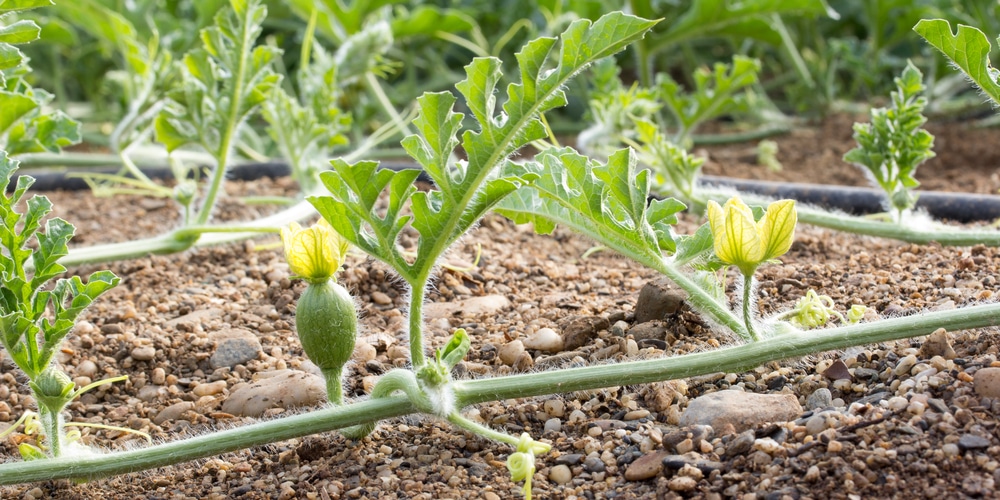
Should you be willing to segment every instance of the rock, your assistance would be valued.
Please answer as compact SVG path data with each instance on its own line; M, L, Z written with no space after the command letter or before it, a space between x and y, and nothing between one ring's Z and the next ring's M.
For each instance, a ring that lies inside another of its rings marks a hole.
M586 472L595 473L604 472L606 468L604 463L600 458L596 456L592 456L585 459L583 467Z
M530 370L534 365L534 361L530 354L526 352L521 352L514 362L512 366L513 370L517 372L526 372Z
M498 351L498 356L503 363L509 366L513 365L520 355L525 352L525 346L521 340L514 340L500 347Z
M199 397L215 395L223 392L227 386L226 380L219 380L214 382L196 385L192 390L193 394Z
M523 347L527 349L538 350L549 353L556 353L562 351L564 347L563 338L554 330L550 328L541 328L523 341Z
M508 308L512 305L504 295L486 295L488 296L474 297L461 300L449 302L436 302L427 304L424 309L425 319L430 320L458 315L465 317L472 317L493 314Z
M685 296L682 291L675 289L671 281L665 278L661 278L644 285L639 294L635 309L635 323L640 324L653 320L662 320L668 315L676 313L682 305Z
M723 454L724 458L729 459L747 453L752 447L756 439L753 430L746 430L740 434L727 445Z
M701 424L719 429L731 424L737 432L768 422L784 422L795 418L803 412L796 396L792 394L760 394L731 390L724 390L701 396L691 401L681 416L680 421L681 426Z
M391 305L393 302L392 298L385 293L380 291L376 291L371 293L371 298L374 303L378 305Z
M628 323L622 320L619 320L614 322L611 326L609 331L616 336L622 337L626 335L630 327Z
M668 455L663 460L663 464L666 468L679 472L684 470L684 475L695 477L694 473L690 471L691 467L695 468L703 475L707 475L716 470L721 470L725 465L720 462L696 458L697 455L690 454L688 455Z
M572 480L572 472L568 466L564 465L556 465L551 468L549 472L549 479L557 484L565 484Z
M664 450L660 450L652 453L646 454L632 462L625 471L625 479L631 481L640 481L652 478L660 474L663 469L663 459L671 453Z
M304 372L289 370L279 370L267 377L251 383L237 385L223 404L222 411L233 415L255 417L261 416L267 409L315 405L321 403L326 397L325 383L321 377Z
M896 367L893 369L893 373L898 376L909 375L912 368L916 365L917 361L916 356L911 354L902 358L898 360Z
M153 424L160 425L165 422L177 419L184 413L195 408L195 403L188 401L183 401L169 406L160 411L153 419Z
M667 486L671 491L687 492L695 489L697 485L697 481L693 478L688 476L675 476L668 481Z
M209 361L212 368L232 367L258 358L262 352L262 346L256 335L248 330L240 329L229 329L215 332L209 337L216 342L215 350Z
M978 370L973 377L973 384L975 392L981 397L1000 398L1000 367L986 367Z
M563 350L573 350L583 346L589 344L592 339L596 337L599 331L610 329L610 323L605 317L597 316L583 316L573 318L565 324L562 329Z
M584 458L584 454L574 453L568 454L563 454L554 460L555 464L560 465L564 465L571 466L579 464Z
M990 445L990 440L984 437L973 434L963 434L960 438L957 444L962 451L975 450L986 450Z
M950 342L948 332L943 328L939 328L929 335L920 348L919 355L921 359L928 359L936 356L940 356L947 360L955 359L957 355Z
M837 358L823 373L823 375L830 380L850 380L852 377L845 363L841 360Z
M131 350L130 355L135 361L150 361L154 359L156 355L156 349L152 346L139 346Z
M560 399L548 399L543 404L543 409L550 417L559 418L563 417L565 414L565 403Z
M806 400L806 410L813 410L825 408L832 406L832 394L830 390L826 388L819 388L812 393Z
M636 342L655 340L665 341L671 343L672 339L668 339L669 331L665 323L659 320L655 320L638 324L630 328L629 332Z
M352 359L360 364L364 364L375 359L377 355L377 349L369 343L364 341L357 341L354 351L352 355Z
M648 385L643 393L643 399L646 404L652 411L661 412L665 412L676 402L685 400L688 388L684 379L670 381L656 382Z
M96 364L91 360L87 359L80 362L77 366L75 372L78 376L94 378L98 373L98 368Z
M552 432L557 433L561 431L561 420L558 418L548 418L544 424L543 433L547 433Z

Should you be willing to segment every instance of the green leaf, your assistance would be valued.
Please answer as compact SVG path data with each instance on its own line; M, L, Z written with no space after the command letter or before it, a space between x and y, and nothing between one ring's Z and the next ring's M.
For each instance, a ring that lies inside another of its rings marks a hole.
M34 99L24 95L7 91L0 91L0 134L6 133L12 126L40 106Z
M665 24L665 31L651 35L649 44L655 51L663 50L671 45L692 39L716 37L732 37L738 40L751 38L775 45L780 44L781 38L769 19L772 14L787 14L807 16L818 16L829 15L828 5L822 0L748 0L736 2L731 0L700 0L692 2L690 8L676 20Z
M11 12L20 11L55 5L52 0L4 0L0 2L0 14Z
M737 94L757 82L757 74L760 69L760 61L736 54L730 64L716 63L712 69L700 68L694 73L695 88L688 92L682 91L679 84L666 73L659 74L657 80L660 98L678 122L681 130L679 136L685 140L699 124L741 108L747 97Z
M190 143L198 144L222 162L229 153L229 138L238 135L236 131L268 96L281 77L271 70L271 63L280 51L272 46L253 46L262 29L261 24L266 16L266 8L257 0L230 0L230 8L220 10L215 17L215 24L201 31L202 48L188 53L184 59L181 85L169 94L174 105L168 106L155 119L156 138L171 151Z
M672 252L675 248L670 226L676 222L676 214L686 206L674 199L657 200L647 207L646 202L650 186L648 171L638 169L635 154L630 150L621 150L611 155L605 165L593 161L568 148L542 152L536 159L519 167L512 164L508 168L520 169L539 176L531 186L500 202L497 211L518 223L533 222L544 232L551 231L553 223L566 225L627 256L643 261L661 259L663 251Z
M17 67L20 65L24 58L24 57L20 50L9 44L5 43L0 43L0 70L5 70Z
M683 235L676 238L677 246L676 252L674 256L677 264L681 265L705 259L710 256L713 249L714 242L709 223L704 223L691 235Z
M449 169L450 156L458 144L457 135L461 128L462 114L453 112L453 108L456 98L449 91L439 93L426 93L417 99L421 112L412 123L421 134L408 136L402 141L402 145L408 154L420 164L436 185L450 192L452 186L457 180Z
M470 31L476 27L476 21L472 17L457 9L446 9L425 5L419 5L411 13L397 8L391 22L392 33L395 38L402 38L420 35L427 36L432 36L439 32L456 33Z
M421 135L405 138L403 145L437 183L437 191L415 192L410 174L399 183L393 182L400 174L374 172L375 165L363 162L353 167L334 161L334 171L323 173L321 177L332 196L309 198L317 209L345 237L373 256L390 264L414 286L424 286L414 282L426 278L442 253L499 202L536 178L536 172L517 171L506 159L524 145L546 135L540 114L566 102L562 88L570 78L598 59L614 54L644 34L655 23L617 12L606 15L595 21L577 20L562 34L558 52L556 38L541 38L527 43L516 56L520 67L520 81L509 85L501 113L497 108L497 83L501 81L500 62L497 58L476 58L466 68L467 78L456 85L478 126L478 130L465 130L460 141L468 161L453 161L462 115L454 112L455 97L445 94L426 94L418 100L420 111L414 123ZM407 223L419 233L416 259L411 262L402 257L396 247L398 234ZM390 185L390 207L384 216L373 212L375 201L386 185ZM413 217L401 216L396 208L404 206L409 201Z
M995 103L1000 104L1000 71L992 67L988 57L992 46L984 33L977 28L959 24L957 28L957 32L953 33L949 22L942 19L925 19L918 22L913 29L930 44L946 56L992 99Z
M921 94L924 89L921 73L912 63L908 63L901 76L895 79L897 90L891 93L892 107L871 109L871 122L866 124L856 123L854 127L854 138L859 145L844 155L844 160L866 169L886 194L891 206L899 213L912 209L916 203L916 195L910 191L920 184L914 176L918 165L935 156L932 150L934 137L921 127L927 121L922 113L927 101Z
M336 231L357 247L369 254L396 267L399 274L408 275L409 267L395 244L399 234L410 221L410 216L401 214L404 204L417 190L413 183L420 174L420 170L412 169L397 171L385 169L379 171L377 162L363 161L352 165L338 159L331 162L335 170L321 173L320 178L332 196L315 196L307 198ZM388 186L389 204L383 214L375 209L381 194Z
M28 20L21 20L6 26L0 27L0 42L12 44L21 44L30 42L38 39L40 34L41 29L34 21Z

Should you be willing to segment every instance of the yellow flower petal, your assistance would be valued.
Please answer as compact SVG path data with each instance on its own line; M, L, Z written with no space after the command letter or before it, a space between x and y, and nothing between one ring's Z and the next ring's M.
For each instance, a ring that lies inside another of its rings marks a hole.
M794 238L794 232L797 221L797 217L794 200L782 200L771 203L768 207L765 215L762 219L760 229L760 236L764 246L762 261L774 259L786 253L790 248Z
M317 224L305 229L293 222L281 231L282 241L284 246L286 259L292 272L296 275L311 281L323 281L330 278L339 268L347 252L348 244L339 234L335 232L326 220L322 219Z
M736 266L746 275L751 274L762 260L763 250L760 237L751 209L737 197L732 197L723 207L725 218L725 236L722 242L722 253L716 252L720 259Z

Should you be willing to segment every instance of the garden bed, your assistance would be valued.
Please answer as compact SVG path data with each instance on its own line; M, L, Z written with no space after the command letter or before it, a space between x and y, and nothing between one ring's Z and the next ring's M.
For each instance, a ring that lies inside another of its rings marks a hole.
M1000 456L999 399L984 398L972 388L977 370L999 364L996 329L947 333L953 351L921 338L772 363L745 373L711 375L681 381L482 404L465 414L516 435L523 431L554 446L539 459L534 491L538 498L643 498L690 495L721 498L758 492L775 497L887 497L916 492L931 497L991 496L1000 478L996 456ZM90 308L65 346L62 362L72 377L130 376L130 381L100 388L68 406L70 419L129 427L147 432L157 441L168 441L253 421L224 411L224 404L238 386L279 370L319 373L305 358L293 330L294 301L305 285L291 280L276 237L110 264L123 283ZM456 269L443 269L428 299L445 305L427 307L429 343L441 347L455 327L467 328L474 346L456 371L465 378L705 351L737 341L716 336L698 315L683 307L639 328L634 316L638 294L658 273L605 251L581 257L594 244L561 228L552 236L542 236L492 215L449 256ZM511 498L521 495L503 463L511 449L428 418L401 418L381 423L374 434L357 443L331 432L186 464L77 485L67 481L0 487L2 498ZM810 288L831 296L840 308L862 302L885 318L994 300L998 273L995 248L920 246L800 225L790 252L760 270L759 306L764 315L790 307ZM348 375L347 397L363 396L376 376L407 359L403 289L382 265L352 254L340 281L356 296L363 326L357 361ZM838 118L779 138L780 173L754 165L753 145L712 146L706 173L765 179L863 185L862 177L839 159L851 147L849 119ZM171 203L145 198L95 199L84 193L53 192L54 212L77 226L76 246L125 240L161 232L177 220ZM1000 188L996 170L996 131L934 126L938 158L920 167L925 189L991 193ZM681 427L678 421L691 400L722 389L795 396L803 410L789 421L754 425L750 429ZM0 430L26 410L27 389L4 354L0 388ZM545 327L573 337L578 346L518 356L514 340L526 340ZM230 182L229 195L293 194L294 186L286 179ZM84 430L84 442L104 447L142 446L142 438L117 431ZM226 338L240 338L259 353L231 367L213 356ZM217 219L243 219L263 209L227 198ZM4 441L0 450L5 461L18 457L16 446ZM304 409L269 409L261 418L277 418ZM679 230L694 231L698 220L684 214ZM836 360L844 361L849 374L826 370ZM481 245L482 259L470 268Z

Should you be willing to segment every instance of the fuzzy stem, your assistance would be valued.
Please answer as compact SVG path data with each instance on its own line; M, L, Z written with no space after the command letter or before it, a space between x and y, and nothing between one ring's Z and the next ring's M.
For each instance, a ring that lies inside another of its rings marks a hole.
M63 429L61 416L59 411L54 412L47 408L43 405L39 405L39 416L45 435L46 442L48 446L50 455L54 457L60 457L62 450L62 445Z
M753 343L680 356L607 365L583 367L479 380L452 382L459 407L485 402L645 383L689 377L718 372L741 372L768 362L820 352L926 335L941 327L951 331L1000 325L1000 304L994 303L833 328L781 334ZM89 479L159 467L280 441L416 412L415 406L404 396L392 396L339 407L333 407L132 451L0 464L0 485L64 478Z
M425 358L422 332L423 326L423 306L425 290L421 283L426 283L426 280L419 280L418 286L411 285L410 302L408 315L411 364L415 372L426 363Z
M473 434L484 437L491 440L508 444L516 448L519 442L519 438L493 429L473 421L465 417L458 412L452 412L448 417L448 421L457 426Z
M341 369L325 369L321 371L325 380L328 401L336 407L344 404L343 392L342 367Z
M744 323L748 333L752 341L759 341L759 337L754 327L754 323L755 315L753 309L754 302L753 298L753 294L755 282L753 274L743 274L741 284L742 292L742 310Z

